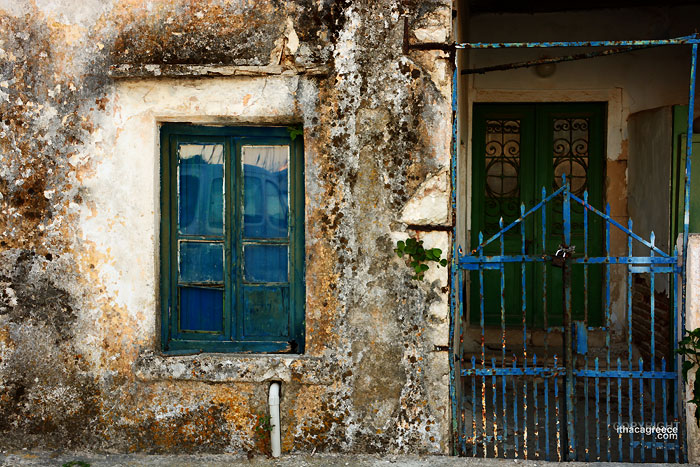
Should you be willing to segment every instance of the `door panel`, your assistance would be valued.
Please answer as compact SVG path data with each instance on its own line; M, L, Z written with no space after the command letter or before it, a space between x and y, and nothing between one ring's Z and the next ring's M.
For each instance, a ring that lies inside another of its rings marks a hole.
M570 180L572 192L582 199L584 190L589 190L589 203L602 211L604 170L604 104L476 104L474 108L472 210L472 249L478 245L478 232L483 231L485 240L499 231L499 219L505 227L519 217L521 202L528 209L541 200L541 190L544 186L548 194L560 187L562 173ZM527 313L525 322L534 327L560 326L562 322L562 285L561 270L550 265L530 264L526 266L524 279L520 262L505 265L505 306L506 326L522 324L523 281ZM554 199L547 207L546 235L543 241L541 215L529 217L524 225L525 245L522 245L520 228L516 228L505 234L503 253L497 240L486 248L484 255L518 255L524 250L529 255L553 254L562 242L563 225L551 219L561 219L562 202ZM574 265L572 269L573 319L582 320L588 315L589 326L601 326L602 295L600 266L588 266L587 278L583 266ZM576 247L576 256L603 256L602 222L596 216L588 216L588 245L584 243L584 209L572 204L571 222L572 242ZM501 324L500 271L484 271L485 325ZM477 324L480 320L478 271L471 275L472 284L470 321ZM546 295L544 291L544 268L546 268Z
M520 216L520 206L524 201L527 205L533 189L534 175L534 132L535 116L533 106L517 105L502 105L474 106L474 144L472 223L472 249L478 245L478 232L482 231L485 240L500 231L500 225L508 225ZM503 298L505 305L505 321L508 326L522 323L522 277L520 264L509 264L504 266L504 279L509 292ZM484 310L485 325L497 325L501 323L501 313L500 302L500 271L484 271L484 302L490 306ZM512 230L503 236L503 252L499 241L493 242L484 250L484 255L518 255L522 250L520 230ZM471 322L480 323L479 290L472 290ZM526 300L531 300L527 293L533 286L533 274L526 274ZM526 238L533 238L533 222L525 223ZM472 272L472 284L479 284L478 272Z
M562 185L562 173L569 180L572 193L582 199L587 189L589 203L604 213L603 197L604 165L604 104L590 103L550 104L537 106L537 153L542 155L538 160L538 187L546 186L548 193ZM587 320L589 326L602 326L602 266L588 265L587 279L583 264L571 264L572 316L574 320ZM599 216L588 215L588 245L584 241L584 208L576 203L571 203L571 240L576 249L575 256L604 256L603 225ZM542 306L535 315L534 325L543 327L546 316L548 326L562 326L562 286L561 269L548 265L547 278L547 314L542 313ZM557 220L547 223L546 249L537 253L553 254L563 242L562 209L561 199L555 199L548 207L547 218ZM537 290L542 290L542 273L535 278ZM541 244L541 227L538 223L536 235Z

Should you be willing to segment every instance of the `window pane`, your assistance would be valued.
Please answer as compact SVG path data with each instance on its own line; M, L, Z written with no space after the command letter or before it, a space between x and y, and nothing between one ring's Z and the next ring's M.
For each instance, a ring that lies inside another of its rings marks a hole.
M579 196L583 196L583 192L587 189L587 174L589 163L589 119L584 117L575 118L554 118L552 122L553 136L553 149L554 187L559 188L562 182L562 175L566 173L566 179L570 182L571 192Z
M219 243L191 242L181 241L179 244L179 282L217 282L221 283L223 280L223 271L224 255L223 244Z
M242 146L242 158L244 177L245 202L244 209L244 236L248 238L287 238L289 207L288 192L289 146Z
M178 228L179 234L192 235L223 235L223 161L224 153L222 144L188 144L179 144L178 151Z
M288 279L288 247L285 245L244 245L244 279L249 282L286 282Z
M287 313L288 287L257 287L245 286L244 291L244 337L285 337L289 335L289 314Z
M223 328L223 290L188 287L179 287L179 301L180 299L179 317L180 331L197 331L222 332Z

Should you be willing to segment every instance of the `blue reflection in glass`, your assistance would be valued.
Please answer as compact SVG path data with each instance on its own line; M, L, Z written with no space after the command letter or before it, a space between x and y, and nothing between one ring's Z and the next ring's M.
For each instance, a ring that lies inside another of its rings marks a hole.
M222 243L194 242L181 241L179 244L179 278L180 282L223 282L223 258L224 252Z
M198 331L223 332L223 291L216 289L185 287L179 287L180 297L179 322L181 331Z
M289 146L242 146L242 157L244 177L244 237L249 238L288 238L288 223L289 209L288 198Z
M288 247L285 245L244 245L244 280L251 282L286 282L288 279Z
M178 229L180 234L189 235L223 235L223 144L180 144L178 148L179 167L178 192Z

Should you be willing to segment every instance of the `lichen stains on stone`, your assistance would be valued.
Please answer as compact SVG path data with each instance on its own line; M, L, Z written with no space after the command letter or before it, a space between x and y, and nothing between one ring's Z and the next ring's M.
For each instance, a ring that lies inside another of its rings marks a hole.
M283 8L276 8L271 1L253 2L216 2L206 5L191 1L179 1L152 3L146 1L119 5L113 12L114 21L118 21L120 28L113 47L114 61L119 63L188 64L194 63L267 65L274 42L269 38L276 38L282 34L285 24L285 12Z

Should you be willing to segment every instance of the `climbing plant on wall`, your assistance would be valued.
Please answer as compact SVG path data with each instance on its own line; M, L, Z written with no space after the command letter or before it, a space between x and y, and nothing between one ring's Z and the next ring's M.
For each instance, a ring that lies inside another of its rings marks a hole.
M409 260L409 264L415 272L411 279L423 281L425 272L429 269L429 262L436 262L438 268L447 266L447 259L441 259L442 250L438 248L426 249L423 246L423 241L409 237L404 241L398 241L397 246L394 250L399 258L403 258L405 254Z

